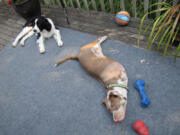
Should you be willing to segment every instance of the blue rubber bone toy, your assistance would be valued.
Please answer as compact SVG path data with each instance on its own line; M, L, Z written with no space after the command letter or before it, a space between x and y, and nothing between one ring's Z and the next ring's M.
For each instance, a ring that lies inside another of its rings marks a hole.
M134 85L134 87L138 90L140 94L142 99L141 104L142 107L149 107L147 106L151 103L148 99L145 92L144 88L145 84L144 80L139 80L141 79L137 80L136 81Z

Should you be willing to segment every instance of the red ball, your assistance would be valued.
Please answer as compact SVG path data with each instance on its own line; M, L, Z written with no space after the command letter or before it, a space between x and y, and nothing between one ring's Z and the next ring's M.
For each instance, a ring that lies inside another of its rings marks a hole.
M136 121L133 125L133 129L140 135L149 135L149 133L148 129L143 121L140 120Z

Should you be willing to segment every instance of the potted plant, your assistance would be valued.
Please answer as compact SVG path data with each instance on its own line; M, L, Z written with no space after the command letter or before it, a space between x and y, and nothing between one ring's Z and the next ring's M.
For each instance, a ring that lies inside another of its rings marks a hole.
M41 14L41 10L39 0L9 0L8 3L11 3L13 6L16 12L21 16L27 20L34 18L32 17L40 16Z
M143 23L147 15L152 14L159 12L160 12L160 15L155 18L146 28L143 33L145 34L151 25L151 32L149 35L147 49L151 49L152 44L156 42L157 42L157 50L163 52L163 56L168 55L168 48L173 44L176 39L179 39L180 27L180 4L173 6L171 4L164 2L160 2L152 5L151 7L159 5L162 7L158 9L156 9L146 13L141 20L140 26L139 27L138 46L139 46L140 41L140 37ZM175 58L178 57L180 50L180 43L178 43L177 46L176 50L174 54L172 54Z

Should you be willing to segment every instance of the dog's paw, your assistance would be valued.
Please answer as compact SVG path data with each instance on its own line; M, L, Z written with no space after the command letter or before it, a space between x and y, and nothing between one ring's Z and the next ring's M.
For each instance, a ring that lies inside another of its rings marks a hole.
M60 47L63 46L63 42L61 41L59 42L58 43L59 48Z
M41 48L40 51L41 54L45 53L45 49L43 48Z
M12 45L12 47L16 47L17 43L13 42Z
M24 42L20 42L20 44L23 48L24 46Z

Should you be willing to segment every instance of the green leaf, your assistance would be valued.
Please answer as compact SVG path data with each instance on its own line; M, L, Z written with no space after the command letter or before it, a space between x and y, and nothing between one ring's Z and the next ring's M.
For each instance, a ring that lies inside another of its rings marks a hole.
M154 23L152 29L152 30L148 39L148 51L151 47L152 43L151 40L152 42L152 37L155 31L156 26L158 22L161 18L158 18Z
M176 50L175 56L175 60L176 62L176 57L177 57L180 51L180 44L179 42L178 48Z
M153 6L162 5L166 7L173 7L171 5L165 2L158 2L154 4L153 3L150 7L149 5L149 9L153 7Z
M169 38L164 38L168 36L168 34L167 34L172 26L172 23L165 31L160 39L159 43L158 44L158 51L160 49L161 43L164 41L162 40L167 41L165 40ZM170 33L169 34L170 36Z
M180 28L180 23L177 27L177 29L173 37L172 42L173 43L176 37L179 32Z
M143 35L145 35L145 34L151 25L153 23L149 23L148 26L147 25L144 31L143 30Z
M171 40L174 33L174 31L178 22L178 21L180 17L180 13L179 13L176 18L174 23L172 27L171 33L169 37L168 41L165 48L163 56L164 55L165 56L169 45L170 41Z
M138 42L138 48L140 45L140 37L143 23L145 18L148 14L145 14L141 20L139 27Z
M167 8L162 8L154 10L148 13L149 14L151 14L163 11L170 9L169 7Z
M138 41L138 47L140 47L140 37L143 23L147 15L150 14L163 11L170 9L168 8L160 8L162 9L155 10L145 14L141 20L139 27Z
M163 15L159 16L161 19L158 21L158 23L157 23L157 27L155 28L155 30L158 30L158 32L155 35L152 41L152 45L159 37L162 33L164 31L163 26L161 24L162 21L164 20L164 19L167 15L169 13L170 9L168 11L166 11L166 13L164 13ZM162 26L160 27L160 26ZM161 28L162 27L162 28Z

